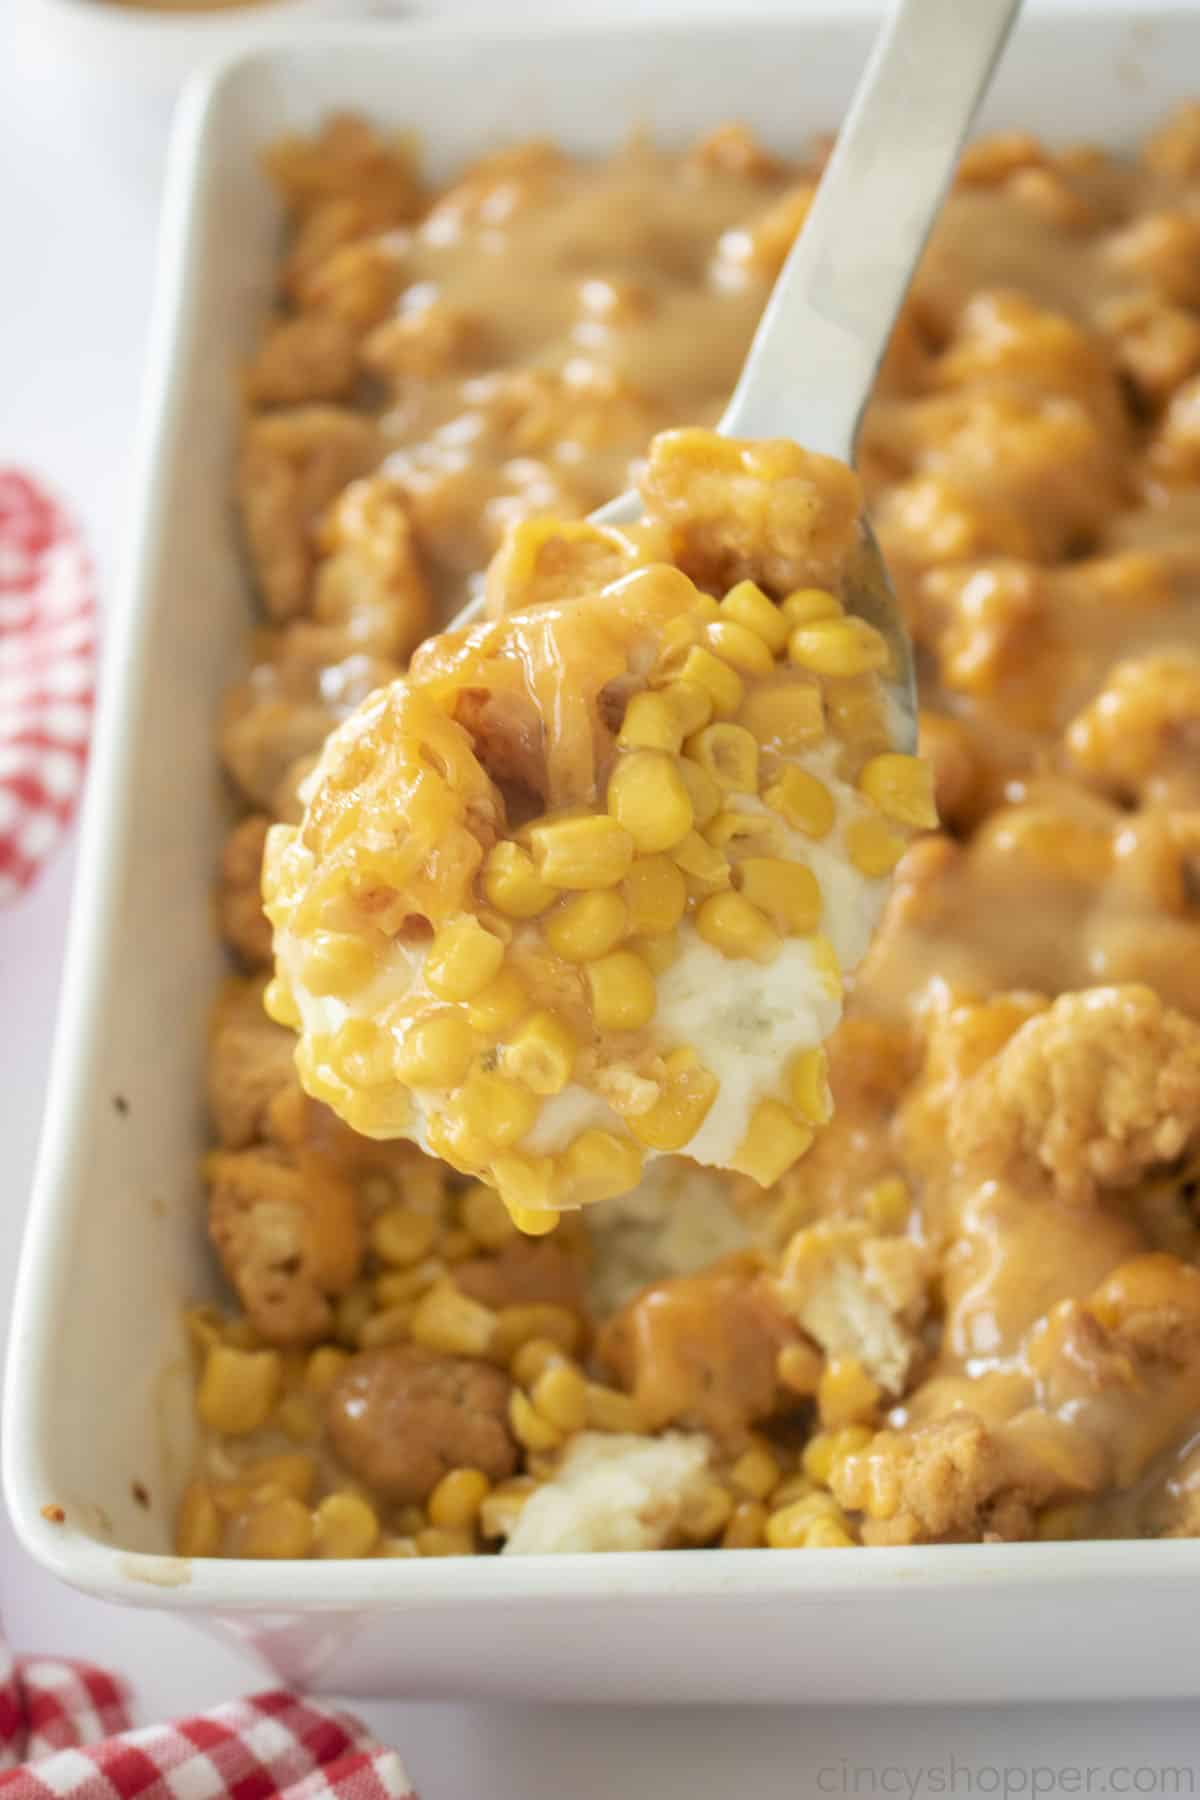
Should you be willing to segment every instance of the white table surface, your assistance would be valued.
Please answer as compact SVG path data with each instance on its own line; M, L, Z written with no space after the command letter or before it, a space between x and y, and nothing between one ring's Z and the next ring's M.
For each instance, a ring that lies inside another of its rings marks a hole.
M953 1709L932 1704L918 1709L543 1709L500 1705L364 1703L356 1709L405 1756L426 1800L485 1794L497 1800L544 1800L617 1794L799 1796L822 1793L1114 1792L1195 1793L1200 1786L1200 1719L1183 1704ZM111 582L125 505L127 460L145 330L168 97L99 75L49 47L36 24L40 0L0 0L0 458L39 470L73 503L88 526L103 585ZM0 1595L7 1634L17 1648L96 1657L133 1682L144 1719L163 1718L248 1691L261 1676L241 1655L181 1622L92 1602L61 1587L28 1562L0 1517ZM4 1319L35 1147L72 877L72 852L67 845L31 895L0 914L0 1319Z

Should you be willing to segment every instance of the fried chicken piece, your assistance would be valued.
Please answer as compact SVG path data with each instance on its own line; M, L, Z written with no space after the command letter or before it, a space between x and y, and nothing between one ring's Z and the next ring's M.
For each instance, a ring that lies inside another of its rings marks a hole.
M309 405L272 412L250 420L245 429L239 467L238 490L247 540L257 579L269 616L282 621L306 609L316 557L315 534L323 511L352 479L365 473L376 455L376 432L372 421L357 413L331 406Z
M332 1331L333 1300L353 1283L364 1253L355 1188L330 1161L311 1151L288 1152L258 1145L242 1151L214 1151L206 1161L205 1172L209 1190L209 1236L252 1324L269 1344L311 1344Z
M269 819L261 814L252 814L238 822L227 839L222 854L218 895L221 936L248 969L266 968L271 964L272 932L262 908L261 885L262 859Z
M508 1425L509 1379L503 1372L486 1363L434 1353L417 1345L395 1345L353 1356L330 1392L326 1413L333 1448L352 1474L389 1500L398 1503L422 1503L450 1468L478 1468L494 1482L513 1474L519 1452Z
M404 661L430 631L433 619L432 600L415 544L412 527L402 490L385 477L375 476L351 483L339 497L322 526L319 541L323 554L314 585L313 617L318 623L338 627L355 648L378 658Z
M268 1018L262 1007L264 980L230 982L223 992L215 1014L208 1058L208 1091L210 1111L222 1147L229 1149L242 1149L263 1135L270 1107L278 1094L297 1085L294 1064L294 1036Z
M474 1300L495 1310L514 1305L549 1304L563 1307L583 1318L587 1315L581 1260L558 1243L548 1239L517 1240L502 1247L497 1254L470 1259L456 1264L453 1273L456 1287Z
M269 326L246 373L246 394L251 404L263 407L298 406L346 399L354 385L357 364L355 331L348 323L332 314L314 312L295 317L279 318Z
M1172 1162L1200 1137L1200 1026L1167 1008L1151 989L1132 985L1067 994L1019 1029L999 1053L963 1086L950 1111L950 1145L955 1158L966 1167L991 1175L1006 1173L1025 1183L1047 1181L1059 1198L1082 1205L1093 1201L1100 1187L1129 1186L1154 1165Z
M1200 653L1182 647L1117 662L1101 690L1072 721L1065 736L1068 754L1080 772L1122 800L1137 798L1174 777L1190 775L1194 784L1200 756Z

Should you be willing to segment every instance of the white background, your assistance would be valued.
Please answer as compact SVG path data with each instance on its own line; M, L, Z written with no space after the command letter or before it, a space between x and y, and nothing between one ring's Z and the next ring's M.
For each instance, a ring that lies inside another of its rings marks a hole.
M615 1794L793 1796L854 1791L853 1766L873 1767L858 1793L900 1792L934 1791L955 1758L954 1792L1001 1792L1005 1766L1011 1791L1041 1792L1196 1791L1200 1784L1200 1716L1187 1705L950 1709L931 1704L917 1709L601 1709L365 1703L356 1707L405 1757L425 1799L558 1800ZM32 468L50 481L86 521L104 592L110 589L124 515L128 458L149 302L159 183L171 96L119 67L103 68L51 25L51 0L0 0L0 461ZM60 1587L28 1562L0 1518L0 1591L7 1634L17 1648L96 1657L133 1682L145 1720L199 1708L248 1690L262 1679L251 1663L190 1626L89 1601ZM0 913L0 1318L4 1319L35 1147L72 877L72 848L65 847L29 897ZM1194 1771L1173 1789L1153 1780L1150 1771L1170 1764ZM1050 1768L1068 1772L1059 1788L1049 1788ZM690 0L693 5L722 11L719 0ZM1054 1618L1042 1618L1032 1628L1054 1632Z

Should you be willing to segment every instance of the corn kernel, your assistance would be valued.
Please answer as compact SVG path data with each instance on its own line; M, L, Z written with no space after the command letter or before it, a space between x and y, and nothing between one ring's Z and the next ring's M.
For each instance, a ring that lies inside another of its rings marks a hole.
M410 1022L393 1054L393 1068L396 1078L409 1087L455 1087L462 1081L475 1055L475 1038L466 1019L456 1011L445 1010L426 1014Z
M722 791L749 794L757 794L759 749L756 739L744 726L719 721L688 738L686 745L687 755L711 777Z
M377 1557L385 1559L400 1559L417 1558L420 1554L414 1537L402 1535L390 1535L380 1539L376 1552Z
M793 1392L806 1396L815 1395L823 1366L822 1358L814 1347L804 1342L796 1342L785 1345L779 1352L776 1361L776 1376L778 1381Z
M534 1209L513 1205L510 1210L512 1221L518 1232L526 1236L537 1237L546 1235L556 1228L560 1215L556 1210L545 1208Z
M586 1387L587 1424L590 1429L618 1433L644 1434L648 1426L641 1409L631 1395L599 1383L587 1382Z
M737 1458L730 1471L730 1480L740 1492L758 1500L766 1500L778 1483L780 1476L779 1463L766 1444L759 1443L753 1445Z
M528 1236L544 1235L555 1228L559 1214L553 1203L556 1184L556 1174L553 1158L507 1153L492 1158L491 1175L516 1229Z
M790 627L780 610L753 581L743 580L728 591L720 603L722 617L739 623L752 631L777 655L785 649Z
M556 1449L563 1441L563 1434L547 1419L537 1412L529 1398L519 1389L515 1389L510 1397L508 1412L510 1426L516 1438L526 1449L536 1451Z
M415 1311L415 1300L407 1300L385 1306L380 1310L374 1311L363 1323L358 1334L358 1345L364 1350L407 1341L410 1336L412 1318Z
M306 1393L287 1393L279 1403L276 1410L275 1420L283 1434L295 1443L313 1442L321 1435L322 1425L319 1411L312 1397Z
M313 1524L309 1509L301 1501L290 1495L279 1495L264 1500L239 1516L231 1526L230 1545L233 1555L259 1559L291 1560L306 1557L312 1548Z
M562 1159L562 1170L568 1197L572 1205L584 1205L626 1194L639 1182L642 1165L642 1153L637 1144L600 1129L588 1129L578 1134L566 1149Z
M771 962L777 955L781 946L779 937L764 914L741 894L729 892L712 895L703 901L695 913L695 927L700 937L726 957L733 959L748 958L765 964Z
M280 1393L283 1376L282 1359L276 1350L242 1351L219 1343L208 1351L196 1399L197 1412L203 1423L213 1430L232 1436L247 1435L264 1425Z
M767 805L780 814L790 827L816 839L824 838L833 827L836 815L835 801L828 788L818 779L806 771L793 767L786 767L780 773L778 779L764 790L763 797Z
M759 1102L754 1111L745 1137L730 1161L730 1168L749 1176L764 1188L772 1186L811 1145L814 1133L810 1127L800 1122L778 1101L767 1099Z
M621 749L648 749L679 753L684 735L677 712L662 692L643 692L633 696L627 707L617 743Z
M832 1100L828 1085L828 1059L825 1051L820 1045L799 1053L793 1060L788 1070L788 1081L792 1105L801 1118L814 1125L826 1124L832 1113Z
M703 689L711 701L714 714L720 718L731 718L738 710L744 698L745 688L740 676L710 650L701 646L695 646L687 651L679 668L669 668L668 673L682 683Z
M610 888L574 895L562 901L545 923L544 934L547 945L554 954L571 963L588 962L608 953L623 939L630 925L626 903L620 891Z
M332 1345L321 1345L314 1349L307 1358L303 1378L305 1387L313 1394L321 1396L329 1392L349 1362L348 1352Z
M493 1071L475 1070L467 1079L458 1094L456 1103L460 1119L467 1132L498 1148L514 1145L532 1128L539 1111L537 1099L525 1086Z
M505 1538L511 1534L528 1498L536 1489L536 1482L523 1475L498 1484L491 1490L481 1509L479 1524L482 1535L489 1539Z
M897 1233L904 1230L911 1212L912 1200L908 1186L901 1177L885 1177L867 1192L864 1201L864 1215L875 1231L886 1233Z
M789 635L796 627L822 620L841 618L844 611L841 601L830 592L817 588L799 589L787 596L781 604L780 610L788 626Z
M402 1206L392 1206L372 1221L370 1232L371 1247L380 1259L396 1267L407 1267L418 1262L428 1254L437 1233L437 1222L433 1217Z
M833 1429L870 1420L874 1416L883 1392L856 1357L843 1357L830 1362L822 1373L817 1390L818 1413L823 1427Z
M305 989L318 996L347 995L362 987L375 972L376 960L369 945L359 938L346 934L321 930L314 933L306 944L303 959L303 978Z
M824 1487L828 1485L834 1462L834 1434L822 1431L814 1434L805 1447L802 1456L803 1471L810 1479Z
M563 1365L566 1360L566 1354L559 1344L548 1338L535 1337L520 1344L509 1359L508 1367L511 1378L520 1386L532 1388L539 1377L549 1368Z
M652 853L669 849L692 828L694 816L690 796L674 757L656 750L636 750L620 757L607 785L607 810L630 835L639 853Z
M840 999L843 993L843 985L840 966L834 946L825 934L818 932L810 940L809 947L814 967L820 975L831 998Z
M759 1548L765 1543L767 1520L766 1507L758 1500L749 1498L736 1506L722 1534L721 1545L728 1549Z
M413 1342L447 1355L482 1356L489 1352L496 1334L497 1313L460 1292L448 1280L434 1284L417 1302L412 1313L410 1329Z
M355 1492L345 1491L328 1495L316 1507L313 1519L313 1550L318 1557L332 1559L364 1558L372 1554L380 1535L379 1519L370 1504Z
M809 1528L804 1539L804 1548L835 1548L852 1547L855 1540L842 1524L833 1518L817 1519Z
M919 757L888 752L874 756L859 773L858 784L860 791L888 817L902 824L918 829L933 829L939 822L933 795L932 767Z
M473 1240L484 1248L493 1251L500 1251L515 1239L515 1227L501 1198L495 1190L482 1184L476 1184L467 1190L460 1203L460 1217Z
M738 843L744 846L754 842L762 849L782 847L776 821L758 812L729 809L718 814L704 830L705 840L715 849L726 852L731 844Z
M552 1012L544 1011L534 1015L503 1049L504 1070L539 1096L551 1096L561 1092L570 1078L577 1050L577 1045L568 1026ZM582 898L608 898L606 894Z
M430 1526L416 1532L414 1541L419 1555L423 1557L471 1556L475 1549L474 1534L466 1529L454 1530L440 1527Z
M338 1028L330 1043L329 1060L344 1081L354 1086L368 1087L377 1086L389 1081L393 1073L394 1044L390 1034L366 1018L347 1018Z
M689 1544L701 1545L711 1542L730 1520L735 1504L733 1496L717 1482L713 1480L700 1494L685 1500L680 1519L680 1533Z
M1068 1541L1078 1539L1087 1534L1088 1514L1086 1506L1078 1502L1067 1502L1044 1507L1037 1516L1036 1535L1040 1541Z
M498 976L466 1005L467 1020L475 1030L488 1037L500 1037L522 1019L529 1009L529 998L522 983L511 968L503 968Z
M646 936L657 937L673 931L683 916L687 903L686 879L678 866L665 855L638 857L625 879L624 890L630 928L633 932Z
M570 1308L547 1302L533 1302L501 1308L498 1316L494 1354L506 1364L520 1347L536 1340L551 1342L567 1355L573 1353L578 1346L581 1334L580 1319Z
M483 888L488 901L500 913L510 918L527 919L539 915L556 897L557 890L540 879L528 852L519 845L509 840L500 840L490 851L483 867Z
M673 682L658 690L669 707L680 729L681 740L709 722L713 714L713 697L707 688L691 682L681 680Z
M848 677L883 670L890 662L887 644L878 631L861 619L849 617L830 620L823 619L795 627L788 641L788 657L795 665L825 676Z
M213 1556L219 1549L221 1534L221 1520L210 1490L204 1482L193 1481L186 1488L181 1499L176 1518L174 1539L175 1553L180 1556Z
M279 976L274 976L266 985L263 994L263 1007L268 1016L276 1023L293 1030L299 1030L302 1023L300 1012L289 985Z
M670 1054L664 1061L666 1075L659 1098L648 1110L626 1120L627 1129L636 1140L648 1148L667 1153L680 1151L699 1130L719 1091L718 1079L701 1066L693 1051L685 1047Z
M450 923L437 932L427 954L424 969L425 982L435 994L446 1000L461 1001L472 999L485 989L500 971L504 956L504 946L499 939L484 929L471 914Z
M672 859L689 880L698 884L706 892L718 891L729 888L732 879L728 860L722 852L711 845L696 832L692 832L672 851Z
M711 776L696 763L685 757L678 764L678 771L688 791L692 804L694 822L697 828L702 828L717 814L723 803L723 792Z
M531 827L530 836L535 865L542 879L557 889L586 891L614 886L626 875L634 859L634 839L614 818L601 814L591 816L558 820Z
M421 1506L413 1503L407 1503L392 1510L391 1521L396 1532L412 1537L427 1524L426 1516Z
M306 1452L285 1452L270 1456L258 1458L244 1467L237 1485L249 1494L263 1498L276 1494L288 1494L297 1499L308 1501L316 1478L316 1464L312 1455Z
M578 1370L567 1364L560 1364L543 1370L532 1387L531 1398L537 1411L557 1429L567 1435L584 1429L587 1414L586 1385L583 1377Z
M768 1547L775 1549L796 1549L804 1547L809 1531L817 1521L818 1515L804 1498L775 1508L769 1515L766 1522L765 1534ZM830 1503L830 1496L824 1495L825 1502Z
M771 650L761 637L751 629L735 620L723 618L706 626L705 638L710 648L725 662L743 674L757 676L770 673L775 665Z
M650 1022L656 1009L656 988L654 978L644 961L628 950L615 952L587 965L586 971L594 1021L601 1031L636 1031Z
M372 1284L373 1297L377 1306L390 1307L414 1300L446 1272L444 1238L438 1245L440 1255L427 1257L406 1267L394 1267L376 1277Z
M372 1299L370 1291L365 1285L357 1284L339 1297L335 1310L335 1332L340 1344L353 1348L357 1346L360 1332L370 1315L372 1308Z
M748 696L739 714L739 721L763 747L785 756L795 755L820 743L825 733L824 700L820 689L815 683L793 677L760 684Z
M490 1490L490 1484L486 1475L476 1468L460 1467L448 1471L433 1489L427 1502L427 1513L432 1526L449 1529L473 1527L482 1505Z
M779 931L791 935L808 935L815 931L820 921L822 906L821 888L812 870L799 863L768 857L746 857L736 865L735 879L742 894L768 917Z
M882 878L894 869L906 846L904 837L877 814L865 814L848 822L845 828L846 851L852 863L868 879Z

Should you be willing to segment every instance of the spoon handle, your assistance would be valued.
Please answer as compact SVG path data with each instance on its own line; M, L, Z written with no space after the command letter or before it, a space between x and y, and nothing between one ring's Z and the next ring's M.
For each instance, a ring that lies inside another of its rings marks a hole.
M1021 0L894 0L846 116L802 232L787 258L759 325L742 374L719 428L726 436L798 438L808 448L850 460L863 410L900 306L955 166L957 156L1019 7Z

